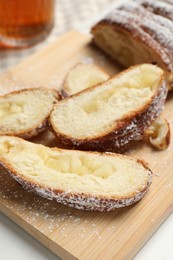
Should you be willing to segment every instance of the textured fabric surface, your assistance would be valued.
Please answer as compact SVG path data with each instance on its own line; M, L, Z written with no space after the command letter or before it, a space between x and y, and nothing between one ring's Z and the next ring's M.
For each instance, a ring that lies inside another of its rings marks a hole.
M0 49L0 72L1 72L10 67L13 66L32 53L38 50L43 46L48 44L53 41L59 36L71 29L76 28L79 30L86 27L94 21L94 17L98 16L115 1L111 0L84 0L86 1L78 0L72 0L74 1L66 0L56 0L55 21L55 25L48 38L41 43L36 45L36 46L21 50L10 50Z

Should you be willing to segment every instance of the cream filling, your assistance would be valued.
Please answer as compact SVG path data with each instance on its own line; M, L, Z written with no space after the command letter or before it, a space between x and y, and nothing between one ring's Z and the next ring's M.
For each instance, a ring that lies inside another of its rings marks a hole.
M116 156L105 155L76 151L52 149L25 141L21 141L20 139L11 137L0 137L0 157L4 158L13 169L17 172L20 177L35 183L49 188L81 193L100 195L119 196L127 196L130 194L138 191L145 187L148 181L149 171L146 169L139 163L131 159L120 155Z
M145 106L155 92L155 90L160 82L162 71L161 69L151 65L142 65L114 79L114 78L102 84L98 87L93 89L88 92L84 92L72 99L59 103L56 107L51 116L51 120L56 131L74 138L88 138L92 136L92 138L108 131L111 131L113 127L116 127L116 122L126 116L131 115Z
M8 133L25 130L27 128L31 128L36 125L44 119L50 111L53 105L53 103L55 99L54 95L50 92L51 93L46 93L39 91L35 91L31 90L31 92L25 92L17 94L13 94L3 98L4 97L0 98L0 128L1 132Z

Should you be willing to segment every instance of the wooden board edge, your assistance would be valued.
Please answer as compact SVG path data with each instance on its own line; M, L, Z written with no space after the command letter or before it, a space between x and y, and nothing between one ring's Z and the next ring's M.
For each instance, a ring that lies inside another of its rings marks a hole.
M157 231L161 225L165 222L168 217L172 214L173 210L173 203L167 208L166 212L162 212L164 213L158 218L156 223L152 227L152 228L145 233L143 237L136 245L136 247L133 247L129 253L125 258L126 259L133 259L137 254L145 245L152 237Z
M34 226L33 228L27 221L23 220L23 222L21 225L21 218L16 214L8 208L2 205L0 205L0 212L1 212L15 223L32 237L38 241L56 255L61 258L67 260L78 260L78 259L82 260L82 258L78 258L77 256L73 255L68 252L63 248L42 233L37 229L37 233ZM143 238L139 240L135 246L127 253L129 254L124 255L122 259L126 260L131 259L133 259L142 248L149 240L164 222L171 214L173 211L173 203L170 203L167 207L165 211L159 217L155 223L156 224L151 226L153 227L149 229L144 233Z
M0 212L1 212L16 224L32 237L38 241L44 246L59 257L63 259L71 260L75 260L79 259L77 258L68 252L63 248L57 244L45 235L38 230L40 229L35 230L36 228L31 226L27 221L24 220L23 219L21 224L21 218L16 214L12 211L1 204L0 207Z

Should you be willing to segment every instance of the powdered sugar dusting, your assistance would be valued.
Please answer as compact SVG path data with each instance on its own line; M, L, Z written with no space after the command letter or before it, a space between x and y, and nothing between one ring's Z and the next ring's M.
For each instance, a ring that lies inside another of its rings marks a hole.
M84 56L81 60L82 63L87 64L93 64L94 62L93 58L88 56Z
M166 1L161 1L145 0L135 0L138 2L143 6L148 9L154 13L159 14L168 18L173 21L173 6L167 2L166 4Z
M94 193L89 195L89 194L73 192L69 190L57 190L50 187L43 187L39 184L30 181L26 178L16 174L10 168L6 162L1 159L1 166L5 168L13 178L23 186L23 188L28 190L33 191L42 197L46 198L49 200L55 200L59 203L61 203L70 207L73 207L77 209L89 211L111 211L117 208L128 206L137 202L144 196L148 189L152 181L152 174L150 170L147 170L146 175L146 180L144 185L134 190L132 194L126 197L110 198L106 196L96 196ZM135 162L142 164L141 162Z
M150 21L154 21L159 24L165 27L165 28L170 30L173 31L173 25L172 21L165 17L158 14L153 13L153 12L139 4L138 2L132 1L128 1L123 5L122 5L117 9L122 10L124 10L129 11L129 12L142 17L142 19L144 18L148 20L148 27L150 23Z
M57 237L61 240L73 236L74 234L81 239L85 239L85 237L92 236L99 241L103 238L101 233L105 230L108 232L113 232L117 227L111 223L113 222L108 223L101 231L100 227L97 222L96 213L92 213L94 214L91 221L90 215L86 214L81 216L80 211L72 210L61 206L54 201L48 201L42 198L31 193L25 192L23 190L16 182L9 178L9 176L5 174L2 175L0 175L0 193L1 203L5 205L9 210L14 211L25 221L37 229L43 234L50 235L55 232ZM73 235L71 232L71 228L73 228ZM88 215L89 221L87 218Z
M132 118L130 122L119 129L114 130L110 133L111 137L106 135L106 138L102 138L84 139L77 139L61 135L61 134L55 132L59 142L62 143L62 147L83 150L88 150L114 152L124 152L123 146L127 150L126 146L131 141L135 141L143 139L143 133L150 125L160 114L164 107L165 101L167 94L167 88L166 83L167 82L163 81L156 92L155 96L148 107L143 111L142 116L140 113L137 117Z
M137 36L147 45L159 55L170 70L173 70L172 56L168 51L164 46L168 46L172 49L173 48L172 41L168 38L169 34L172 39L172 35L168 28L164 28L165 32L163 31L163 27L159 24L147 18L138 16L139 15L130 14L130 12L115 9L115 10L106 17L106 20L110 23L115 23L120 26L128 30L136 36Z
M94 28L93 33L96 34L96 38L95 42L101 47L101 40L97 39L97 33L102 34L103 38L107 44L107 47L105 43L104 50L108 49L109 49L109 40L107 42L107 37L109 39L109 32L108 35L105 31L104 26L108 26L111 30L115 24L115 29L118 33L119 31L118 27L124 31L127 31L131 34L132 38L139 40L147 46L151 56L155 60L156 57L159 57L162 66L166 67L168 71L173 72L173 53L172 55L173 47L173 5L170 0L164 1L140 0L130 0L122 3L117 7L102 20L97 27L97 24ZM112 53L108 50L105 52ZM117 54L115 51L115 58ZM103 28L103 34L101 33ZM145 63L145 56L144 61Z
M40 84L38 82L34 81L34 83L32 85L24 84L19 77L12 73L13 72L7 71L8 72L4 73L2 79L1 77L0 90L0 96L14 91L18 91L18 90L31 88L40 87ZM28 71L30 71L31 76L32 74L33 73L31 69L33 67L28 67Z
M130 4L126 4L119 10L121 13L121 15L125 15L129 21L129 22L133 23L134 22L139 24L141 28L142 28L147 32L162 45L167 48L171 50L173 49L173 33L172 35L173 29L173 23L169 20L161 16L155 15L141 7L138 4L136 7L136 3L130 2L128 3Z

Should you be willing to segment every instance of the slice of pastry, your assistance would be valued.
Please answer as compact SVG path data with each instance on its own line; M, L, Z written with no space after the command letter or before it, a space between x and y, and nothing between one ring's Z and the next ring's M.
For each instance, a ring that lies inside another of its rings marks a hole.
M93 64L84 64L80 63L75 66L68 72L66 76L63 84L62 95L65 97L70 96L83 90L99 83L109 78L109 76L104 70L97 66Z
M106 81L79 93L56 104L50 115L50 123L59 143L63 147L86 150L109 151L119 152L121 147L125 146L129 141L142 139L143 133L159 115L163 108L167 92L167 88L164 79L164 73L159 67L149 64L145 64L132 67L129 69L118 74Z
M97 84L99 78L99 81L105 80L110 77L109 75L104 73L102 69L92 64L78 64L70 70L67 74L65 79L64 84L63 92L65 92L67 97L67 92L69 96L78 93L80 90L85 89L94 85L94 83ZM168 122L161 114L149 127L145 132L144 135L144 141L145 141L149 144L155 148L159 150L163 150L167 148L170 143L170 127Z
M0 97L0 135L6 135L19 136L25 138L29 138L35 135L44 130L47 126L47 120L52 109L54 104L58 101L59 96L57 91L52 89L40 88L33 89L25 89L13 92Z
M0 165L4 167L11 175L15 180L22 184L24 188L34 191L38 194L49 199L54 199L58 202L78 209L94 211L110 211L116 208L124 207L132 204L140 200L147 191L152 179L152 174L150 170L143 161L131 158L126 156L115 154L107 154L92 152L86 152L60 149L56 148L52 149L45 146L32 143L16 137L0 136Z
M102 20L93 27L91 31L93 35L93 40L95 44L125 67L128 67L135 64L146 63L155 63L165 70L168 82L169 82L168 89L172 88L173 78L173 54L172 56L173 48L173 1L166 1L158 0L160 1L146 0L130 0L124 2L110 13Z

